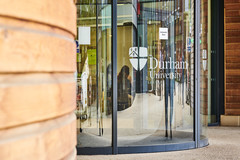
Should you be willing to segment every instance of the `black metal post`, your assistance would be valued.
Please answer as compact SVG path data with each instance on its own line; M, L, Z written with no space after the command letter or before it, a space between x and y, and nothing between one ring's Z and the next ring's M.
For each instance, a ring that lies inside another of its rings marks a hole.
M118 153L117 142L117 0L112 0L112 57L111 55L112 63L112 103L113 107L112 118L112 152L113 154L117 154Z

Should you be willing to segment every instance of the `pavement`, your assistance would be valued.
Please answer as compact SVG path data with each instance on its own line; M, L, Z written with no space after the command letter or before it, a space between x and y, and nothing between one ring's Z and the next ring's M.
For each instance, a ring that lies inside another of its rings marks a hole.
M197 149L187 150L181 151L165 152L155 153L133 154L106 155L82 156L84 155L77 156L77 160L176 160L231 160L240 160L240 127L208 127L209 146Z

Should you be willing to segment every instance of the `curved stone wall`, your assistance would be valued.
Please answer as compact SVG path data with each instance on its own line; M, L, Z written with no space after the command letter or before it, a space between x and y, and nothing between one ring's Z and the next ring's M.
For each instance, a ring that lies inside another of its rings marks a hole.
M76 9L74 1L64 0L58 2L46 0L37 1L19 0L12 0L11 3L6 0L1 0L0 3L0 155L1 159L15 160L16 159L29 159L40 160L59 159L76 159L76 153L75 149L76 141L76 125L74 112L76 96L75 82L74 77L75 67L75 52L76 50L74 41L76 32Z

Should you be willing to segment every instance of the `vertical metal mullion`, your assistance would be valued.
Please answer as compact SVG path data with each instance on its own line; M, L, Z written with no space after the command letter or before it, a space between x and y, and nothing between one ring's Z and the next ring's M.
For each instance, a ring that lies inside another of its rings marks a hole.
M195 108L194 106L195 110L195 132L194 130L195 136L195 147L197 148L199 147L200 135L200 4L201 6L200 0L195 0L194 5L195 10L194 12L195 16L194 21L195 26L194 27L195 32L194 33L195 55Z
M99 57L98 52L98 5L97 5L98 3L96 2L96 62L97 60L96 67L96 86L97 90L96 94L97 100L96 104L97 106L97 126L99 123L99 111L98 113L99 109L99 99L98 101L99 97L99 66L98 68L99 61L98 63L99 58L98 55ZM100 125L99 126L100 128Z
M118 153L117 142L117 0L112 0L112 8L111 6L112 12L112 50L112 57L111 55L112 63L112 103L113 107L112 118L112 154L116 154Z

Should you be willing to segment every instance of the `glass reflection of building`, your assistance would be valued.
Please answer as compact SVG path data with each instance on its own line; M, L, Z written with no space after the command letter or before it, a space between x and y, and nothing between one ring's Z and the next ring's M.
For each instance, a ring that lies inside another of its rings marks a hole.
M112 22L112 7L114 7L111 0L77 0L77 27L78 31L77 44L77 108L75 112L77 116L77 145L78 151L81 155L89 148L98 153L112 153L112 146L117 145L118 149L118 153L139 152L145 152L142 150L163 151L196 148L196 132L195 127L196 123L195 80L195 61L196 57L195 42L195 0L171 0L167 1L141 0L137 1L133 0L117 0L117 27L115 31L117 32L117 71L112 70L112 59L114 54L112 51L112 33L113 29ZM206 118L208 103L201 98L201 136L202 140L206 140ZM201 17L201 26L206 25L200 30L206 34L201 34L201 54L208 54L206 37L208 22L208 17ZM113 97L112 90L113 72L117 72L117 84L118 97ZM113 122L113 98L117 98L117 126ZM201 68L201 78L206 78L201 85L208 87L206 84L208 79L207 72L208 68ZM203 11L207 2L202 0L201 3L201 16L207 14L202 14ZM200 92L201 97L208 97L208 92ZM113 137L117 137L117 142L112 142ZM117 130L117 134L112 134L115 127ZM201 145L207 145L207 141ZM202 56L206 60L206 56Z

